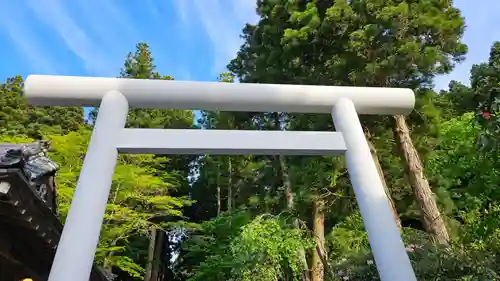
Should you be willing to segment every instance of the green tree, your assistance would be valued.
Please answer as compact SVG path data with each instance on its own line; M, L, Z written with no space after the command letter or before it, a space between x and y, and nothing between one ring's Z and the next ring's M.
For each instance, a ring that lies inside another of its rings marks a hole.
M159 214L171 217L171 222L182 219L182 208L191 204L187 197L174 197L169 194L180 184L177 174L166 173L156 168L158 161L167 161L150 155L133 156L121 155L116 168L111 189L109 202L108 202L96 257L96 262L110 272L124 272L129 276L139 278L144 275L147 252L142 251L147 248L147 239L151 226L167 230L171 223L157 222L152 219ZM54 150L49 156L61 166L57 175L58 211L61 221L65 221L75 189L78 176L82 166L85 153L91 133L89 128L82 129L63 135L44 135L44 138L50 140ZM2 137L1 141L13 143L28 143L34 140L26 137ZM143 241L133 245L134 241Z
M483 63L478 65L474 65L471 71L471 86L475 99L478 104L476 121L484 128L478 141L478 145L481 152L494 150L497 151L500 146L500 142L498 140L500 136L500 42L495 42L491 48L488 63Z
M366 86L406 87L414 89L430 86L435 75L450 72L454 63L462 61L467 48L460 40L465 26L459 11L452 7L450 2L437 1L383 1L323 1L319 2L297 1L259 1L258 12L262 18L256 26L247 25L244 31L245 42L242 46L237 58L230 63L229 68L244 82L265 82L347 85ZM405 165L406 174L413 189L426 229L442 242L446 243L448 235L424 173L421 161L410 137L408 126L403 116L394 116L390 122L399 151ZM370 118L371 123L380 126L380 122L373 123L376 119Z
M295 280L299 280L302 272L299 255L299 249L304 248L309 249L312 245L311 241L304 237L302 230L289 227L281 218L268 215L254 218L246 211L239 211L231 213L227 213L212 220L204 222L199 231L192 233L192 238L183 246L188 253L182 256L184 262L190 259L204 260L191 268L182 268L188 280Z
M192 112L187 110L175 110L153 109L131 108L129 112L126 126L134 128L189 128L193 126L194 116ZM136 50L128 54L123 67L120 71L120 78L135 79L146 79L175 80L170 76L161 76L156 70L156 66L149 45L143 42L136 44ZM91 120L95 121L98 112L96 108L90 112Z
M83 121L83 109L71 107L33 107L28 105L22 95L23 80L21 76L17 76L7 79L5 83L0 84L0 135L9 136L14 136L23 135L34 138L42 138L41 132L64 133L77 130L81 127L85 125Z
M137 156L121 155L116 168L112 186L101 233L99 247L96 256L96 261L110 271L115 267L133 277L143 277L147 253L142 252L147 248L147 239L151 227L166 228L165 224L151 221L158 214L181 219L183 207L189 205L191 201L184 197L171 197L171 191L178 187L179 179L177 175L164 172L155 168L159 161L166 163L167 159L160 159L151 155L143 155ZM58 176L59 211L61 218L65 219L75 188L76 183L91 132L88 128L61 136L47 136L52 142L55 151L50 155L61 167ZM133 248L129 245L135 241L144 241Z
M492 45L489 62L472 67L470 87L455 81L450 82L448 89L438 94L431 89L433 76L449 72L463 58L466 48L460 41L464 25L460 12L451 6L450 1L429 0L423 1L362 0L344 1L307 1L263 0L257 2L260 19L257 25L247 25L243 31L244 42L237 56L229 65L229 70L218 77L219 82L234 83L237 77L241 82L406 87L414 89L417 96L415 112L406 118L362 116L363 126L381 176L386 181L386 192L393 199L395 215L401 218L401 233L419 280L500 280L497 266L500 255L500 194L497 189L500 175L496 149L500 44ZM164 280L270 280L274 281L373 280L378 278L367 236L342 159L337 157L231 156L202 155L193 157L153 155L119 155L95 261L121 280L139 280L153 275L153 265L164 260ZM58 174L59 216L65 219L91 133L91 127L83 122L81 109L28 107L21 96L22 79L15 76L0 86L0 139L9 142L28 142L36 138L51 139L54 150L50 156L62 166ZM314 114L203 111L197 127L193 126L193 112L180 110L131 109L126 126L138 128L166 128L333 131L331 116ZM149 46L140 42L126 59L119 77L129 79L172 79L157 72ZM162 258L152 254L156 234L167 232ZM439 214L447 228L439 221L428 222ZM444 248L432 239L448 243ZM484 148L477 154L477 143Z

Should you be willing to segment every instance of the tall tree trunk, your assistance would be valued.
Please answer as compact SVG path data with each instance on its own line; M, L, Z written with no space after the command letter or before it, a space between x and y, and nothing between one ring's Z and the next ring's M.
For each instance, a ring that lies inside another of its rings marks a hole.
M385 179L383 170L378 157L377 151L374 145L370 140L370 135L369 133L365 133L367 138L367 142L374 162L378 173L382 183L392 211L397 225L398 229L401 229L401 221L397 212L394 202L392 198L391 193L388 187Z
M217 166L217 192L216 196L217 204L217 216L220 216L221 212L221 196L220 179L220 163L218 163Z
M288 168L286 164L286 161L284 156L280 155L278 158L280 166L285 194L286 200L286 205L287 209L291 211L292 210L294 209L294 196L292 191L290 178L289 175Z
M150 281L154 280L151 277L153 266L154 255L156 242L156 228L152 227L150 232L151 236L149 241L148 252L148 256L144 281Z
M152 264L151 275L151 281L158 281L160 276L161 271L160 268L162 264L162 259L161 257L163 253L163 245L165 236L165 232L161 230L155 230L156 235L154 252Z
M229 156L228 163L228 174L229 172L228 180L228 189L227 206L227 211L230 212L231 212L232 208L232 160L231 156Z
M284 188L286 200L286 208L290 211L294 211L294 195L293 195L291 183L289 175L288 167L286 161L285 156L279 155L276 160L277 160L278 170L280 174L282 183ZM280 113L276 112L274 115L274 129L278 131L282 130L282 126L281 122Z
M322 259L322 252L325 248L324 225L324 209L325 205L323 200L319 198L315 198L313 205L313 218L314 216L313 227L314 239L316 243L316 249L313 253L312 257L311 276L311 281L323 281L324 275L324 265Z
M404 116L399 115L397 116L393 116L394 122L393 130L398 148L404 161L405 170L413 191L415 198L420 210L424 226L429 233L441 244L448 244L450 238L444 222L442 218L435 199L434 194L431 189L428 181L424 174L423 165L418 153L413 145L408 127Z
M291 185L291 183L285 157L280 155L278 159L279 159L281 174L285 191L286 201L287 210L291 212L294 210L294 197ZM303 272L302 273L302 281L310 281L309 274L309 267L307 261L305 250L302 248L300 248L298 253L300 261L302 265ZM294 218L293 223L294 227L298 229L300 227L298 218Z
M286 201L286 207L288 211L293 212L294 210L294 196L293 192L290 178L285 156L279 154L278 159L280 171L285 193ZM298 253L300 261L302 265L302 281L310 281L309 272L309 266L307 262L306 254L304 249L300 248ZM279 113L276 113L275 118L275 130L281 130L281 122ZM294 227L298 229L300 227L298 218L294 218L293 223Z

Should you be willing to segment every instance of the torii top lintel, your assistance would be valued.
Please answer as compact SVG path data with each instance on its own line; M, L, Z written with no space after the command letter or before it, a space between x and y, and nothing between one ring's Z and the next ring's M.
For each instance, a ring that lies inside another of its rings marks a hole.
M29 104L44 106L99 106L102 98L107 92L115 90L121 92L127 99L131 107L143 108L207 110L263 112L330 113L335 102L342 98L348 98L353 102L359 114L404 115L408 114L414 109L415 99L413 91L409 89L400 88L329 86L262 84L207 82L199 82L113 78L40 75L29 75L25 82L23 91Z

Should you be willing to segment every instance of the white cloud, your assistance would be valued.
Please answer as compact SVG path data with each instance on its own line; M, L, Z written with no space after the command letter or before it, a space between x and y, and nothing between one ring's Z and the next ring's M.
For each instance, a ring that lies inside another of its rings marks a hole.
M122 2L115 0L109 0L105 1L99 0L87 0L85 1L77 1L70 6L79 13L82 22L82 26L93 36L93 40L99 42L100 45L109 49L114 48L126 38L136 38L140 33L127 13L122 9L123 7Z
M4 24L3 28L7 29L10 39L19 45L18 51L35 64L42 65L51 65L51 60L47 58L45 63L39 62L49 54L57 58L57 53L51 53L52 46L59 47L57 42L49 42L47 38L59 37L61 41L82 63L88 75L115 76L127 52L139 41L147 42L156 49L162 48L166 38L176 41L185 37L190 44L207 44L198 34L206 34L213 54L202 54L213 58L212 72L217 73L224 70L226 65L235 55L241 44L240 34L245 23L256 21L255 0L174 0L168 4L152 0L145 0L137 7L127 5L121 0L92 0L69 2L62 0L27 0L17 2L7 9L3 8L7 16L13 10L19 10L30 14L30 16L16 17L10 25ZM186 31L172 35L168 16L172 11L171 3L175 7L175 11L180 19L177 23L181 25L181 29ZM38 41L40 46L48 48L44 50L25 38L30 32L36 35L31 41ZM51 34L35 32L38 27L49 29ZM23 23L28 27L25 31L19 29ZM168 60L169 55L156 55ZM178 65L174 67L178 70L186 66ZM31 28L34 23L36 27Z
M37 73L66 74L66 70L72 68L62 61L57 61L55 57L61 57L53 50L61 50L61 43L79 59L89 75L106 76L116 76L126 54L126 50L130 50L136 43L142 39L134 23L123 9L122 1L116 0L92 0L71 2L60 0L26 0L24 1L2 1L2 8L0 12L1 22L0 30L4 31L5 37L16 46L16 51L32 66L28 69ZM60 42L51 40L58 37ZM148 13L153 14L154 10L150 9Z
M100 42L95 42L89 35L86 29L81 27L72 17L67 8L63 5L63 1L57 0L46 0L42 1L36 0L28 0L26 3L40 20L55 31L61 38L72 52L81 59L88 72L97 75L112 76L116 71L116 67L108 63L108 56L104 53ZM104 10L112 11L116 8L109 6ZM110 11L109 18L118 18ZM102 34L97 33L103 38ZM101 27L106 28L103 24Z
M201 23L203 30L209 37L214 51L213 55L215 62L213 68L214 73L222 71L226 65L236 54L242 42L239 36L245 23L255 23L258 19L255 12L257 0L173 0L176 11L190 34L196 33L193 29L197 20ZM500 7L500 0L484 0L481 5L469 0L456 0L454 3L466 18L467 27L464 38L465 43L469 46L469 52L466 61L459 65L451 74L439 77L436 81L436 89L446 88L450 80L454 79L467 83L471 66L487 59L491 44L496 40L500 40L500 21L498 20Z
M187 24L189 19L188 15L189 11L189 6L190 0L173 0L173 2L172 2L175 8L178 15L185 24Z
M176 54L166 53L156 53L164 48L165 44L181 41L185 44L209 44L212 54L201 54L213 58L212 73L206 74L213 76L224 70L226 65L236 54L242 42L239 36L245 23L255 23L258 19L255 12L256 0L172 0L167 2L156 0L143 0L139 6L130 6L122 0L94 0L76 1L54 0L26 0L22 1L2 1L0 30L9 38L26 61L33 67L29 69L41 73L64 73L68 64L54 59L59 55L52 50L59 49L56 42L47 41L54 35L58 36L67 48L81 60L89 75L116 76L126 54L138 41L145 41L151 44L155 53L160 59L158 63L160 67L165 64L180 73L174 74L190 78L190 66L178 62L168 63L169 58ZM486 60L493 41L500 40L500 22L498 16L500 0L485 0L479 5L469 0L457 0L453 3L460 8L466 18L467 28L464 39L469 47L467 61L458 66L452 74L437 78L436 89L445 88L451 79L467 82L471 65ZM172 4L178 19L173 28L170 19ZM52 34L39 33L39 29L51 28ZM199 34L205 34L209 41L205 43ZM176 25L181 25L182 32L178 32Z
M161 14L161 10L157 4L157 0L141 0L142 4L154 20L158 21L161 20L162 16Z
M205 32L210 39L214 52L213 54L214 58L213 72L219 72L224 70L226 65L236 54L242 42L239 36L245 23L251 23L256 22L257 18L255 12L256 0L206 0L202 1L196 0L174 0L173 2L178 14L185 24L191 26L195 19L199 19Z
M12 42L23 56L24 60L29 64L31 69L38 69L42 73L55 73L60 70L60 66L52 61L43 51L41 46L33 38L33 34L25 23L15 20L26 16L15 9L11 9L8 2L3 4L0 13L1 22L0 27L12 41Z

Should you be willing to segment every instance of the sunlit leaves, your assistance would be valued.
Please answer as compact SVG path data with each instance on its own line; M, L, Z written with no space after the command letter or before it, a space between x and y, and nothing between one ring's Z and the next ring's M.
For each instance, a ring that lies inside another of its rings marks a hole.
M83 125L83 109L70 107L35 107L27 105L25 99L22 95L23 79L21 76L15 76L0 84L0 135L7 136L23 135L34 138L40 138L45 133L57 134L77 130Z
M243 212L230 217L225 220L217 219L202 224L203 236L198 235L191 238L187 247L191 250L190 257L198 251L205 252L206 257L195 270L194 276L187 280L227 280L250 281L254 280L271 281L287 279L288 280L300 280L301 268L299 262L299 249L307 249L313 246L312 240L303 238L304 233L300 229L290 228L278 218L264 215L249 221L247 216ZM223 233L224 229L231 230ZM246 224L241 225L242 221ZM236 221L236 225L232 226Z
M99 247L96 257L97 262L108 267L115 266L128 273L132 276L140 276L143 272L143 266L131 257L130 248L126 247L130 238L138 236L148 237L150 228L155 224L150 219L159 214L172 217L174 221L182 218L182 208L192 203L188 198L171 196L170 192L176 189L180 181L179 176L175 174L170 174L158 169L164 163L168 163L168 159L164 157L156 157L152 155L141 155L137 156L123 155L119 157L115 171L108 204L107 204L103 227L101 231ZM53 151L49 156L61 166L57 176L57 185L60 217L64 221L74 193L91 133L90 129L82 128L81 130L64 135L46 135L47 139L51 140ZM11 139L7 141L20 141Z

